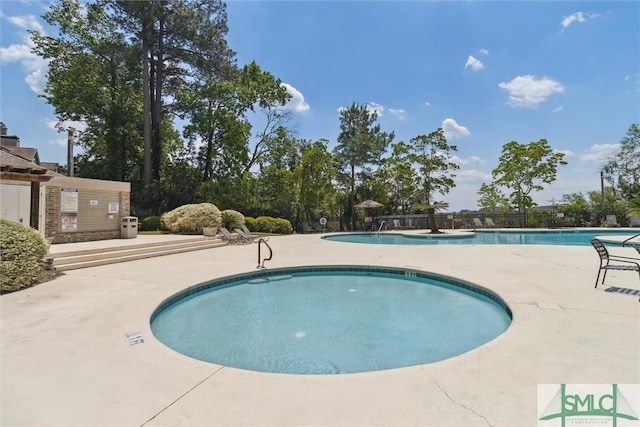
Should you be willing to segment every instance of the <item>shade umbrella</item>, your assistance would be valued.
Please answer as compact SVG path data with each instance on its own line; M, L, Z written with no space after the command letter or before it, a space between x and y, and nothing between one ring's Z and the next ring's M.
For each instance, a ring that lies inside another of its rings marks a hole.
M372 200L364 200L366 201L354 205L354 207L359 208L372 208L381 207L384 205L380 203Z
M355 205L353 206L356 208L362 208L367 209L381 207L384 205L380 203L369 199ZM372 217L368 214L366 219L365 217L365 226L367 223L367 218L371 218ZM369 222L371 222L371 219L369 219Z

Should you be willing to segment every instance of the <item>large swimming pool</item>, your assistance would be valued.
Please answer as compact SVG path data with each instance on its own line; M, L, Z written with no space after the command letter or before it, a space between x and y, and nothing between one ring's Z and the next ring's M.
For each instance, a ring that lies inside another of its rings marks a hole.
M640 233L639 229L632 229L616 230L605 229L601 230L551 230L529 231L508 231L478 230L474 233L435 235L423 233L407 234L388 232L347 233L322 236L327 240L351 243L413 245L449 245L518 244L565 245L590 245L590 240L597 236L625 236Z
M453 357L491 341L506 330L511 322L511 311L501 298L486 289L451 278L420 271L385 267L349 266L316 266L267 270L205 283L171 297L156 310L151 319L151 329L159 340L176 351L194 358L226 366L265 372L296 374L329 374L365 372L418 365Z

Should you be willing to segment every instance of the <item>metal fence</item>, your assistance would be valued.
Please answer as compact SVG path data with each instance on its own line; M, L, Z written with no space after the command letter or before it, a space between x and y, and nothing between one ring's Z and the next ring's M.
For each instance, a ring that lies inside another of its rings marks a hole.
M532 210L523 215L517 212L501 213L468 212L458 213L435 213L436 228L443 230L461 229L498 228L562 228L585 227L630 227L629 220L623 213L603 215L601 212L585 211L560 212L551 210L544 211ZM372 222L365 222L365 217L358 217L355 231L377 230L384 220L383 229L394 230L427 229L431 228L427 214L414 214L412 215L386 215L374 217ZM326 224L322 227L322 231L352 231L351 220L350 216L341 218L327 218ZM304 232L301 227L293 225L297 232Z
M603 215L597 212L585 211L573 212L569 214L564 212L544 211L538 211L532 210L523 215L517 212L503 213L435 213L436 228L442 229L510 228L555 228L596 227L605 226L612 227L629 227L629 219L623 215ZM374 219L374 228L384 220L387 229L426 229L431 228L426 214L380 216Z

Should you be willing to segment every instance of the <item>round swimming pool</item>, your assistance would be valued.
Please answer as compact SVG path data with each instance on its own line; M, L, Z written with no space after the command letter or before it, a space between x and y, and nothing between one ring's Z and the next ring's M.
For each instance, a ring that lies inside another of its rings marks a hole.
M492 292L465 282L414 270L362 266L333 267L304 267L268 270L217 280L197 286L175 295L160 305L151 317L151 328L155 336L168 347L193 358L221 365L263 372L298 374L331 374L364 372L418 365L442 360L461 354L490 341L505 331L511 323L511 312L503 300Z
M504 230L498 231L487 230L457 234L430 235L425 232L408 234L390 232L374 233L376 232L346 233L334 234L321 237L327 240L351 243L410 245L455 245L459 244L468 245L499 244L526 244L588 246L593 238L604 235L621 236L637 233L637 230L627 229L625 230L602 230L598 231L590 230L566 230L508 231Z

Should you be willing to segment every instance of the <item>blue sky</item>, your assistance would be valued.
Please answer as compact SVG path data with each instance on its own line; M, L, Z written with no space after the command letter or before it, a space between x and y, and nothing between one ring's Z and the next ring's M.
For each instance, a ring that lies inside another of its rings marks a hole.
M450 144L457 145L456 159L461 168L456 179L457 187L441 199L448 201L453 209L475 208L479 185L489 181L503 145L512 140L525 144L545 137L553 148L566 153L568 164L559 169L558 180L544 191L534 194L534 200L543 206L567 193L599 189L599 173L603 159L614 151L631 124L640 122L640 2L634 1L528 1L448 1L434 2L412 1L228 1L228 43L236 51L239 65L254 61L283 81L294 96L289 106L299 138L312 139L326 138L332 149L339 131L339 109L356 101L378 111L382 130L395 132L397 142L443 128ZM51 127L55 120L53 109L39 98L46 74L46 63L30 55L26 29L33 28L52 33L39 17L46 9L48 2L4 1L0 4L1 43L0 47L1 119L9 128L9 133L20 136L22 145L39 148L41 160L66 163L66 135L58 133Z

